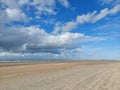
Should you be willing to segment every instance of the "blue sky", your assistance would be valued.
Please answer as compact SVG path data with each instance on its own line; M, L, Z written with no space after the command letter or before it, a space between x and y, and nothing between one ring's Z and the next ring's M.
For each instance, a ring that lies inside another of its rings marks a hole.
M120 50L120 0L64 0L1 0L0 3L0 60L7 59L5 60L15 59L19 60L20 59L61 59L87 60L91 60L96 59L94 60L104 59L109 60L114 59L120 59L120 54L119 56Z

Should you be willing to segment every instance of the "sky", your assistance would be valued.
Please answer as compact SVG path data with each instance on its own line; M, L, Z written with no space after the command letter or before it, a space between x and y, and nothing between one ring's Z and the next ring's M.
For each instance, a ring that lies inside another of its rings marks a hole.
M54 59L59 60L63 59L68 60L102 60L100 59L109 60L120 60L120 0L0 0L0 60L36 60Z

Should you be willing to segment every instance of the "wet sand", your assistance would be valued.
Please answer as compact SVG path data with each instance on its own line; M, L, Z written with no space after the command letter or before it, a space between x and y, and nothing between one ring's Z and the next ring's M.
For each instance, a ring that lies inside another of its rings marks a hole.
M89 61L63 62L62 61L60 62L21 62L0 62L0 90L120 90L120 62L118 61Z

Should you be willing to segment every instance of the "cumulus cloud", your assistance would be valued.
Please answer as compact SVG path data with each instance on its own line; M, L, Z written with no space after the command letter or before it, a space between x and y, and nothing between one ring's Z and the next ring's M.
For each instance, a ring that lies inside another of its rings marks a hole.
M119 4L117 5L116 5L111 9L106 8L101 10L99 13L96 11L91 12L86 14L80 15L79 14L76 18L76 20L64 23L63 25L60 24L55 26L55 31L54 29L53 33L56 33L60 31L65 32L67 32L74 29L75 28L80 24L89 23L94 23L106 17L106 16L115 14L119 12L120 10L120 4Z
M17 9L21 6L19 5L17 0L2 0L0 1L1 5L4 5L5 7L6 8L10 8L12 9L15 8Z
M70 7L69 6L69 2L67 0L0 0L0 25L1 23L4 24L14 21L24 21L29 20L30 17L29 16L23 9L27 9L28 12L32 12L30 10L30 8L32 8L36 11L31 13L34 14L36 18L37 17L39 17L37 16L41 17L41 15L53 15L57 13L55 10L56 4L57 1L63 6L66 8ZM25 5L28 8L24 8Z
M30 0L20 0L17 2L21 5L29 4Z
M63 6L66 8L70 7L69 6L69 2L66 0L33 0L33 1L28 3L31 5L35 7L36 10L37 8L37 14L41 14L39 15L44 14L56 14L55 8L56 6L56 1L57 1ZM28 1L28 0L20 3L25 3L25 4L29 2Z
M48 15L52 15L57 14L56 9L56 3L58 3L62 6L66 8L69 8L70 6L70 2L69 4L68 0L0 0L0 24L8 24L8 27L0 28L0 55L3 56L19 56L24 55L32 55L36 53L43 53L52 54L63 55L72 53L71 56L73 53L77 53L81 52L81 47L79 46L81 42L96 41L106 40L106 38L102 37L97 37L87 36L81 33L72 33L68 31L75 29L79 24L90 23L94 23L100 20L109 15L111 15L115 14L120 11L120 6L119 4L112 8L113 9L106 8L100 11L101 12L96 11L90 12L86 14L80 15L77 16L75 20L67 22L63 24L61 23L57 23L54 28L54 30L52 33L48 33L45 31L49 31L38 27L39 26L23 26L25 25L17 26L13 26L15 25L10 22L18 21L16 22L21 22L21 21L25 24L27 23L23 22L27 20L31 17L32 18L41 19L42 17L40 16ZM28 15L28 13L26 12L31 12L30 9L32 9L35 11L31 13L34 15ZM50 23L54 23L48 20L46 21L43 22ZM9 23L11 23L10 25L9 27ZM25 7L27 7L27 11L26 8Z
M45 14L47 13L48 14L55 14L55 10L54 12L55 6L55 0L33 0L33 2L29 3L34 6L35 6L36 10L37 8L37 13L39 14L43 14L41 13Z
M27 16L25 14L21 9L19 4L18 4L17 0L1 0L0 3L1 7L0 8L0 24L4 24L8 23L12 21L26 21L27 20Z
M23 13L18 9L12 9L8 8L4 11L6 11L6 14L8 18L8 20L13 21L20 21L25 19L26 17L24 13Z
M80 48L80 46L76 46L77 44L78 43L86 41L97 41L104 40L104 39L97 37L92 37L83 35L85 34L77 33L73 33L67 32L55 35L50 34L46 32L45 31L45 30L38 28L40 27L35 26L31 26L29 27L12 27L5 29L0 30L0 50L1 52L5 52L18 53L44 53L49 53L60 54L61 52L68 51L76 51L76 48Z
M47 33L42 29L39 28L35 26L30 26L32 27L22 27L18 28L17 26L15 29L15 27L4 30L0 30L0 48L2 51L17 52L44 52L57 53L61 52L59 50L63 48L67 49L68 48L67 46L71 45L73 41L74 41L82 37L84 37L84 35L79 33L64 33L57 35L52 35Z

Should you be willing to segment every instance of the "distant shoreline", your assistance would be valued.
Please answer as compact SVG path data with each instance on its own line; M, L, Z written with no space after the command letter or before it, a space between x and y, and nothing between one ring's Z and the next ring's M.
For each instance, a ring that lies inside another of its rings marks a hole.
M116 62L120 62L120 60L78 60L80 61L74 60L60 60L62 61L58 60L51 61L51 60L46 61L48 60L44 61L44 60L35 61L29 60L31 61L27 60L21 61L15 60L17 61L0 61L0 67L4 67L13 66L28 65L39 64L47 64L48 62L48 64L52 63L50 64L55 63L71 63L75 62L84 63L88 62L86 63L101 63L99 64L104 63L110 63L113 62L111 63Z

